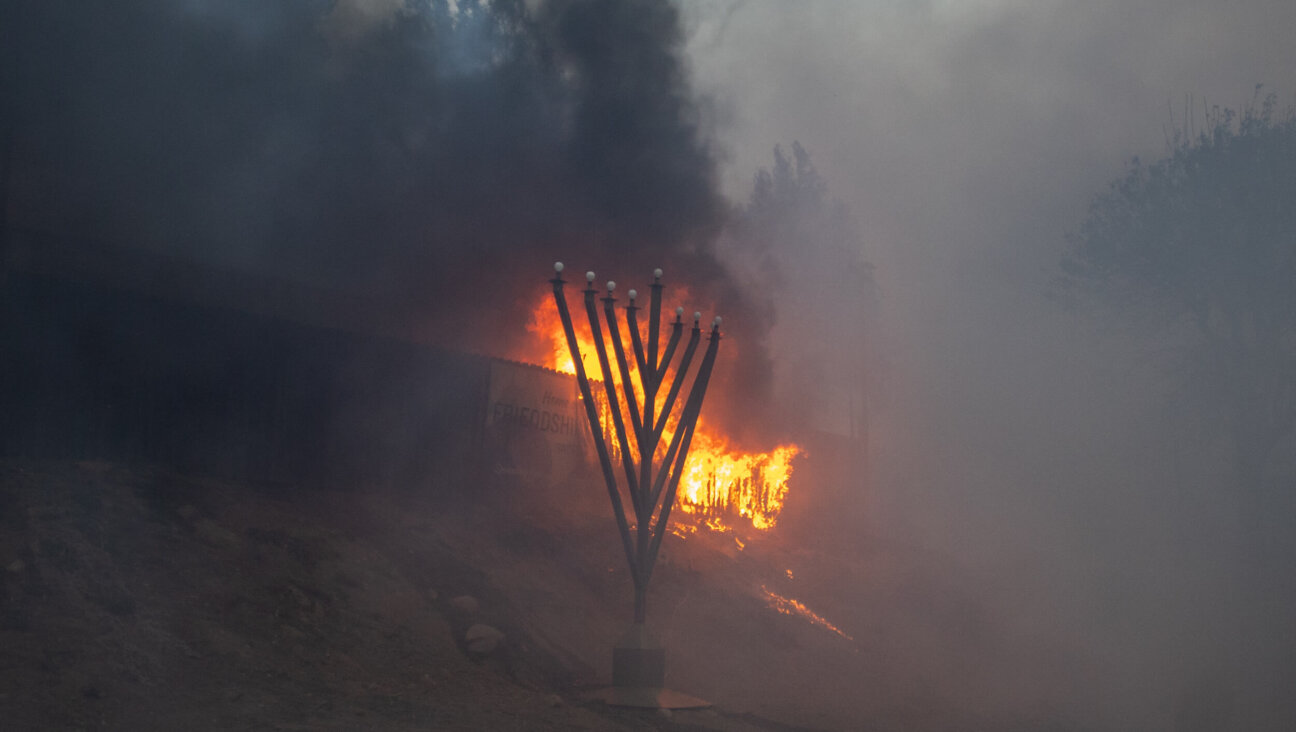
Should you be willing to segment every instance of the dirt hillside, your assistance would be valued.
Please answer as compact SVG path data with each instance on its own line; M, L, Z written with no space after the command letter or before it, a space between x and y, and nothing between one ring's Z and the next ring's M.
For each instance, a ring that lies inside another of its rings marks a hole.
M865 563L768 540L744 543L726 535L670 536L651 591L650 619L668 648L668 686L716 703L710 710L664 714L608 707L591 694L610 679L610 650L629 618L630 583L599 498L514 489L472 491L326 491L307 486L238 484L156 469L97 463L0 462L0 718L4 729L376 729L831 729L940 727L968 714L958 700L929 698L887 659L885 617L866 621L828 590L873 572L881 585L896 586ZM772 596L800 598L839 627L834 630L773 608Z

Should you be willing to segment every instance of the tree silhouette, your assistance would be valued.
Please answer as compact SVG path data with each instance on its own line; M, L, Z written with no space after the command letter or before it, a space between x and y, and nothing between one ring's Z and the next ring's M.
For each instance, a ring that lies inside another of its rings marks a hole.
M873 266L864 256L865 241L861 227L846 205L829 197L827 185L814 166L809 152L798 142L792 142L790 158L779 145L773 149L773 167L757 172L748 202L738 212L729 232L733 245L756 271L747 274L778 298L779 304L773 338L786 371L781 380L786 412L793 405L807 413L796 417L841 413L838 427L859 440L867 441L869 383L875 369L871 320L876 314L876 290Z
M1206 129L1197 135L1175 132L1167 157L1147 166L1134 158L1126 174L1092 202L1086 221L1070 241L1063 263L1063 287L1118 305L1124 313L1142 315L1166 337L1179 339L1178 360L1198 412L1227 435L1242 499L1243 518L1254 527L1266 511L1265 488L1273 477L1273 459L1296 425L1296 115L1277 112L1275 95L1258 97L1239 114L1217 107L1208 115Z

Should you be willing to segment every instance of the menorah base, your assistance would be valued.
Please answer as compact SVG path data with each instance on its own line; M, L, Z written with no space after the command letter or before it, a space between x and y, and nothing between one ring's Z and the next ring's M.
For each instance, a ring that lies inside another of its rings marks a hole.
M712 706L709 702L678 692L664 688L665 672L665 651L658 640L641 624L635 623L613 649L613 687L601 691L597 696L613 706L665 709L679 709L702 708Z
M665 677L665 650L657 640L642 623L635 623L618 642L613 651L613 685L617 687L663 687Z

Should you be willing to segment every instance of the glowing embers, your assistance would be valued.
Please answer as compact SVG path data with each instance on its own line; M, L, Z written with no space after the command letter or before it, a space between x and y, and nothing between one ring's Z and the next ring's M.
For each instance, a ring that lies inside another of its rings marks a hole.
M693 524L682 524L677 521L668 526L668 531L673 535L683 539L693 535L697 533L698 529L697 525Z
M853 641L854 638L820 615L811 610L803 603L797 600L783 596L771 591L762 584L761 589L769 606L773 609L782 614L801 617L809 622L832 632L847 640Z
M762 453L746 453L730 448L724 436L708 428L704 420L699 419L676 498L679 511L712 531L725 532L744 525L764 531L774 527L784 506L793 468L791 461L803 451L795 444L786 444ZM575 369L560 319L548 298L542 298L533 311L526 330L536 336L540 345L522 358L563 373L574 374ZM602 389L595 389L595 397L599 404L600 420L610 450L617 450ZM595 354L595 344L588 327L576 319L575 334L582 354ZM673 419L666 424L658 457L674 435ZM632 385L639 400L643 397L632 359ZM619 388L621 377L618 369L611 369L613 381ZM688 300L687 289L678 287L684 301ZM587 372L595 365L586 363ZM673 527L672 533L681 536Z

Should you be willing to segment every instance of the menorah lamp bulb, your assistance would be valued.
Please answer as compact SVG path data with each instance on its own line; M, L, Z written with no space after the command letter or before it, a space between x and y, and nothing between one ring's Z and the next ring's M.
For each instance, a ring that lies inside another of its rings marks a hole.
M653 273L655 279L659 280L663 275L663 270L660 268L656 268Z
M616 287L616 282L611 280L607 282L607 290L610 292L614 291Z
M635 300L637 296L637 291L633 289L630 289L627 294L631 301Z
M682 316L684 312L684 308L682 306L678 306L675 310L677 317L681 317Z
M695 322L700 321L701 315L700 311L695 311L694 315L693 313L693 318Z
M596 276L594 271L587 271L586 275L587 282L592 283Z
M720 316L716 316L713 321L712 326L717 329L722 323L722 319Z
M554 271L557 273L561 273L564 268L564 264L560 261L554 263Z

